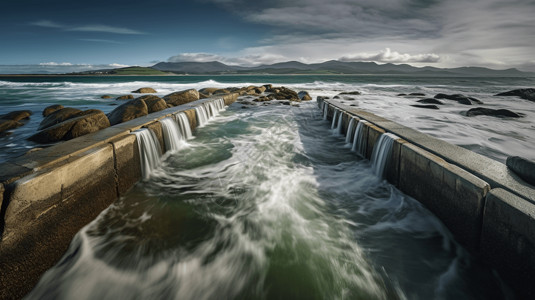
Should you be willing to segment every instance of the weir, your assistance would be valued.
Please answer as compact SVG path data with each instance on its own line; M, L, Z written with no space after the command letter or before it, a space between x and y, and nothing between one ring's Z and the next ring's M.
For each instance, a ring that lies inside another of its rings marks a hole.
M149 176L151 168L158 163L161 149L173 149L173 140L178 139L177 132L186 139L192 137L192 130L201 125L197 118L197 108L201 107L206 114L203 125L224 107L236 101L238 94L234 93L217 97L202 99L154 113L126 122L22 156L11 161L0 164L0 200L1 204L0 223L1 242L0 247L0 299L21 298L29 292L43 273L57 262L65 252L74 235L84 226L97 217L99 213L124 194L140 180ZM165 118L175 118L180 126L178 132L173 127Z
M356 118L359 119L354 135L352 150L364 157L372 160L375 174L386 179L404 193L421 202L443 222L455 236L457 240L471 252L499 271L505 280L515 291L520 299L532 299L535 295L535 289L530 279L535 277L535 192L535 188L524 182L503 164L463 148L450 144L371 113L331 100L325 100L319 97L318 106L323 112L324 119L332 118L331 128L341 114L345 120L346 132L350 134Z

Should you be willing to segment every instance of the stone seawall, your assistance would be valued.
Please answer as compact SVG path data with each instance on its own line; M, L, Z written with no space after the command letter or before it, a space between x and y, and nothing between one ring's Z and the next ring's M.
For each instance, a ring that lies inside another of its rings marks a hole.
M140 158L136 138L131 132L140 128L149 128L155 132L163 150L165 148L160 120L185 111L193 131L197 124L194 106L222 98L227 106L236 101L238 93L203 99L171 108L142 117L38 151L27 154L9 162L0 164L0 201L1 205L0 218L0 299L12 299L21 298L30 291L44 272L51 267L62 257L75 234L112 203L127 192L141 177Z
M323 100L319 98L318 106L328 105L327 118L332 119L335 109L343 114L342 132L347 133L350 118L367 121L363 132L367 146L364 156L370 159L373 146L383 132L390 132L401 138L395 141L386 175L386 179L404 193L418 200L437 216L450 230L459 242L471 252L499 271L501 275L515 291L519 299L531 299L535 297L535 286L530 282L535 275L535 187L526 183L508 169L504 164L455 145L450 144L371 113L342 104L334 100Z

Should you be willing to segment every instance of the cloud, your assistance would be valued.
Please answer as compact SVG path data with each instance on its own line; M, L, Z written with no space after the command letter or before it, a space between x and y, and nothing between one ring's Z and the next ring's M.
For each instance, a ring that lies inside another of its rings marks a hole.
M46 20L40 20L42 21L38 21L30 23L30 25L38 26L42 27L53 28L63 28L63 25L62 25L58 23Z
M104 39L87 39L83 38L85 39L79 39L77 40L89 42L105 43L118 44L122 44L122 43L117 41Z
M41 66L71 66L74 64L66 62L61 63L51 62L46 62L38 64Z
M147 34L140 31L122 27L118 27L100 24L96 24L79 26L74 26L62 24L47 20L41 20L34 22L30 23L30 25L49 28L55 28L60 29L64 31L87 32L97 32L118 34L131 35L136 35Z
M232 56L224 56L216 54L206 53L182 53L171 57L166 61L171 62L209 62L216 61L224 63L228 65L253 66L264 64L270 64L276 62L287 61L286 57L280 55L267 53L263 54L250 54L238 53Z
M391 51L390 47L375 53L361 53L349 54L338 59L341 61L370 61L392 63L409 63L413 62L424 63L435 63L440 60L440 56L436 54L432 53L424 54L417 54L413 55L406 53L403 54L395 51Z
M103 25L85 25L87 26L83 26L65 29L68 31L90 32L98 32L111 33L118 34L135 35L146 34L143 32L126 28L118 27Z

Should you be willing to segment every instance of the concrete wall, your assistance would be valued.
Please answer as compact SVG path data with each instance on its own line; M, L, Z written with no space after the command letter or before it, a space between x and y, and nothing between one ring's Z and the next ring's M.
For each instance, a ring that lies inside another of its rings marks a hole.
M515 291L521 299L530 299L535 297L535 288L530 281L535 275L535 187L524 182L514 174L503 164L463 148L448 143L368 112L345 105L333 100L325 100L325 105L329 105L329 120L336 108L349 116L355 116L371 123L366 130L367 152L365 157L370 158L370 152L381 133L390 132L400 137L394 144L385 178L405 193L413 197L422 203L439 218L468 250L499 270L510 286L514 287ZM321 99L317 106L322 107ZM348 121L343 126L348 127Z
M131 188L141 177L140 158L136 138L131 132L140 128L149 128L155 132L163 150L165 148L160 120L180 112L185 112L189 119L193 131L197 124L194 108L204 102L222 98L228 106L237 99L237 93L220 97L214 97L171 108L139 118L38 151L25 155L7 163L0 164L0 200L1 204L0 223L1 242L0 247L0 299L21 298L29 292L43 273L61 258L75 234L84 226L95 218L98 214Z

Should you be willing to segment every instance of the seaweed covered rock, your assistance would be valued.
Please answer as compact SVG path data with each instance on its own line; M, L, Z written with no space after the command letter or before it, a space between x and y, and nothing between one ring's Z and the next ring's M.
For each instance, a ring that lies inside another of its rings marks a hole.
M465 114L470 117L473 116L484 115L498 117L504 117L519 118L523 116L522 114L516 113L506 109L492 109L486 108L479 107L468 110Z
M512 156L507 158L506 163L507 167L525 181L531 185L535 185L535 162L526 159L521 157L516 156Z
M535 88L527 88L525 89L517 89L497 94L494 96L516 96L526 100L533 101L535 101Z
M52 113L56 111L64 108L64 106L62 105L57 104L55 105L51 105L45 108L42 113L43 117L46 117Z
M106 116L101 110L91 109L79 113L76 117L68 119L62 122L46 128L38 132L30 137L29 140L40 143L51 143L61 141L68 140L106 128L110 126L110 122Z
M439 99L443 99L456 101L461 104L466 105L479 104L483 104L483 102L475 98L466 96L461 94L453 94L451 95L439 93L440 94L435 95L434 98Z
M140 88L134 91L131 92L133 93L156 93L158 92L154 89L149 87L142 87L144 88Z
M176 106L188 103L194 101L199 100L199 93L197 90L193 89L188 89L190 90L186 90L172 93L165 96L163 98L167 103Z
M114 125L128 121L148 114L148 108L145 102L142 100L135 99L125 103L119 106L107 115L111 125Z

